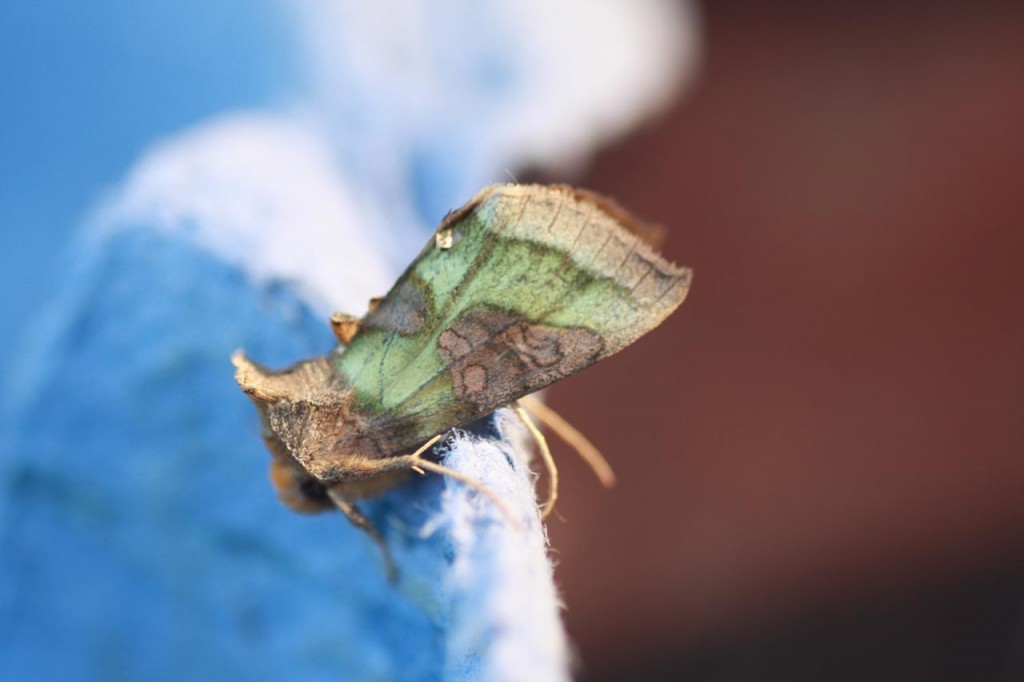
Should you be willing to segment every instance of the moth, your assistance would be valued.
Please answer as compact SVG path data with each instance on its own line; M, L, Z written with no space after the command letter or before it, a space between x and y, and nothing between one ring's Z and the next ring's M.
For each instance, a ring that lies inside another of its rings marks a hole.
M464 206L448 214L425 247L383 298L373 300L364 318L336 312L330 320L339 344L329 355L303 361L283 371L270 371L237 352L233 357L238 383L260 411L263 438L272 454L271 476L283 501L298 512L336 507L380 542L380 535L355 504L398 483L412 471L430 471L465 478L431 460L424 445L453 428L470 423L618 352L657 326L685 300L692 277L691 270L668 263L648 243L653 231L606 198L572 187L507 184L488 186Z

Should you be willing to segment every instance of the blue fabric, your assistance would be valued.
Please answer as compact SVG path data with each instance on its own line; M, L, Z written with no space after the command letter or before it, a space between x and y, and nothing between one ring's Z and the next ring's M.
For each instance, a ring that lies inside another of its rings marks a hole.
M485 446L481 436L463 436L448 463L489 483L519 512L530 531L510 530L485 498L433 476L415 480L365 507L383 531L401 572L398 587L388 584L376 546L339 515L299 516L278 504L264 474L267 456L259 439L255 411L234 384L227 358L239 346L277 365L327 350L332 343L324 321L283 287L252 288L241 273L177 239L139 228L82 244L81 261L54 315L45 345L21 368L18 425L4 447L0 578L3 679L339 679L439 679L488 679L489 651L498 648L516 619L485 614L492 591L517 584L516 599L529 599L538 586L509 572L525 563L501 565L503 540L533 552L542 599L517 609L533 622L557 622L541 531L532 506L532 487L525 467L512 468L508 445Z

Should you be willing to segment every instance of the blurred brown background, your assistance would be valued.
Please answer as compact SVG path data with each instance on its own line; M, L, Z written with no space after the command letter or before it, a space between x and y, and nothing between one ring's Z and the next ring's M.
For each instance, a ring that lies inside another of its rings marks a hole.
M581 183L614 196L639 215L668 226L667 256L695 268L695 284L687 303L664 326L619 356L552 389L550 403L591 437L615 463L621 484L608 493L565 448L558 448L565 486L552 532L571 635L579 646L584 679L791 680L1024 680L1024 107L1024 12L1019 4L868 3L825 5L816 2L744 3L705 4L706 61L699 81L670 111L622 144L603 153Z

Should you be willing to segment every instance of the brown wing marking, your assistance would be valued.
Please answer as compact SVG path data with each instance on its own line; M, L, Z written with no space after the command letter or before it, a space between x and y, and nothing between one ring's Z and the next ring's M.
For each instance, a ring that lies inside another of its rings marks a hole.
M596 361L603 349L603 342L598 334L586 328L561 328L530 324L521 318L501 311L484 308L467 313L442 333L438 340L439 350L452 378L456 396L485 412L579 370Z

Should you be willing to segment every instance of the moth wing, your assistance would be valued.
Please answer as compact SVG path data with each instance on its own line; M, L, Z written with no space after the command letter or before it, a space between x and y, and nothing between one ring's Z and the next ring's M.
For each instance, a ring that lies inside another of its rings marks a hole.
M355 391L355 404L383 452L398 452L456 425L464 424L616 353L659 324L685 300L692 272L666 262L644 242L642 226L615 205L596 195L561 186L490 185L443 221L435 235L376 308L364 318L361 330L334 362L341 379Z

